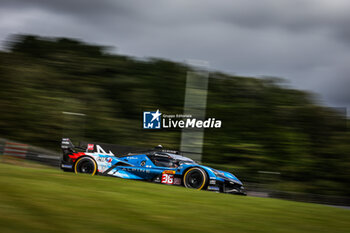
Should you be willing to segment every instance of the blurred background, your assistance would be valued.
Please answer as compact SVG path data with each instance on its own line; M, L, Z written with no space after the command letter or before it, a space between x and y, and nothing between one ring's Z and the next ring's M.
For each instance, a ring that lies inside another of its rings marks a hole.
M0 110L0 153L31 157L44 161L54 161L59 152L61 137L71 137L73 142L86 141L100 142L138 148L149 148L159 144L170 149L181 149L181 130L143 130L141 112L160 109L165 114L184 114L186 80L189 72L196 71L183 60L192 58L208 61L208 87L205 116L222 120L221 129L204 129L201 163L232 172L245 183L252 194L318 202L349 205L350 185L350 134L348 130L349 119L346 109L350 105L349 86L349 18L347 1L280 1L274 0L248 1L177 1L170 4L154 0L146 4L142 1L42 1L6 0L0 2Z
M164 113L183 113L186 75L192 68L184 64L161 59L138 60L131 57L110 53L107 47L88 44L78 40L59 38L47 38L30 35L14 35L7 41L6 50L1 52L0 80L1 84L0 99L0 125L3 144L11 140L54 151L59 152L61 137L70 137L74 141L86 141L101 142L136 147L149 148L159 144L171 149L179 149L181 140L181 129L143 130L142 125L142 111L159 109ZM205 129L202 163L232 172L249 185L252 191L267 192L275 191L274 195L285 195L289 192L348 197L350 193L349 185L350 177L350 136L347 128L348 120L344 111L319 105L315 96L308 92L292 89L281 79L234 76L218 72L209 72L208 90L206 116L222 120L222 129Z

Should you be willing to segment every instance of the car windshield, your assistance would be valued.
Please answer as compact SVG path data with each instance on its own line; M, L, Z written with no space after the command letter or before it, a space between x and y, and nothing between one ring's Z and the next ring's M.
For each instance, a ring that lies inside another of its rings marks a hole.
M156 156L152 158L152 162L157 166L162 167L175 167L175 162L174 160L170 158L167 158Z
M191 161L187 160L179 160L177 161L179 165L186 164L195 164L197 163L192 160Z
M169 153L158 153L150 157L152 161L156 166L165 167L173 167L171 168L177 167L183 164L195 164L195 162L191 159L180 155Z
M179 165L184 164L196 164L196 162L191 159L187 157L175 154L172 154L168 153L168 155L174 159L175 160L176 160Z

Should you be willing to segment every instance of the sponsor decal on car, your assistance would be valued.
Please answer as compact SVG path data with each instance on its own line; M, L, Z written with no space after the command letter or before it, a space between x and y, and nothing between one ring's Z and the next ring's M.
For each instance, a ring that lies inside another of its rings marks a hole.
M134 172L149 173L150 173L150 170L146 169L136 168L122 168L123 171Z
M110 157L98 157L96 160L99 162L107 162L108 163L112 162L112 158Z
M177 173L173 170L166 170L161 173L165 174L173 174Z
M213 186L209 186L208 185L207 190L214 191L218 191L221 189L219 187Z
M94 149L94 144L88 144L87 150L88 149L89 151L93 151Z
M67 168L71 169L72 167L72 165L61 164L62 169L63 168Z
M175 177L174 180L173 184L176 185L181 185L181 178L179 178Z

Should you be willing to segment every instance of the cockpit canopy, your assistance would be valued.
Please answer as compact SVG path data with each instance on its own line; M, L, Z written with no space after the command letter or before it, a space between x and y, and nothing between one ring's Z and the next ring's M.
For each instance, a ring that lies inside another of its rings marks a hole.
M155 165L161 167L166 167L175 168L182 165L183 164L195 164L195 162L191 159L180 155L169 153L162 152L158 152L148 156Z

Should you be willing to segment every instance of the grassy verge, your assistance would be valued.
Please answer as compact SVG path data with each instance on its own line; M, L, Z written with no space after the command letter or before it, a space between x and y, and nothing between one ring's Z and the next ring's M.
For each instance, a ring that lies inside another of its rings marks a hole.
M0 164L0 232L86 232L189 232L280 232L334 232L347 232L350 228L350 211L321 205L269 199L238 196L191 190L180 187L176 187L105 177L81 175L76 175L49 168L33 168L4 164Z

